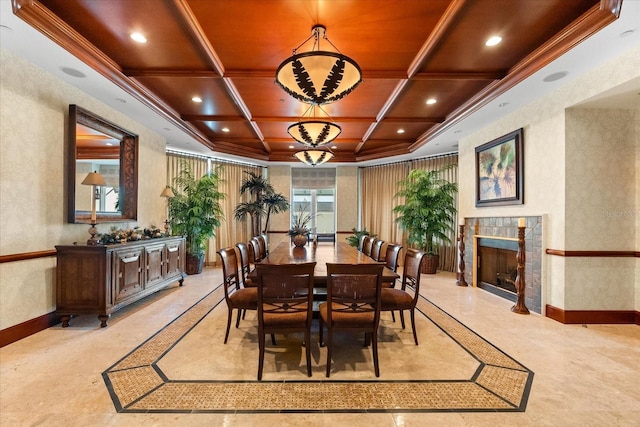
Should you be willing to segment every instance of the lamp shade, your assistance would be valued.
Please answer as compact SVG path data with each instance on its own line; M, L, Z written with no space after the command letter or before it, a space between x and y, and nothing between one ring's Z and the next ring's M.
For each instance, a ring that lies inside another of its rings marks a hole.
M305 150L294 153L294 155L297 159L306 164L310 166L315 166L324 163L328 161L334 157L333 153L327 150Z
M95 171L87 174L87 175L81 183L82 185L86 185L105 186L106 184L104 177L100 174Z
M295 48L292 56L282 62L276 72L276 83L291 96L303 102L318 105L334 102L346 96L358 86L362 80L362 73L360 68L354 60L338 52L324 51L319 49L320 38L328 40L325 35L325 26L317 25L312 28L312 36L315 40L314 45L315 50L297 54Z
M175 196L172 190L168 185L162 192L160 196L163 197L167 198L171 198L175 197Z
M288 127L287 131L293 138L299 142L310 146L315 147L327 144L333 141L341 133L342 129L336 124L331 122L319 120L309 120L307 121L300 121Z

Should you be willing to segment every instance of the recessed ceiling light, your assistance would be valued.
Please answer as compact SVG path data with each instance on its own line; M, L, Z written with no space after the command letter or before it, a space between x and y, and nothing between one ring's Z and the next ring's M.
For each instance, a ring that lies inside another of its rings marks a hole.
M136 32L130 34L131 39L139 43L146 43L147 41L146 37L142 34L142 33Z
M73 77L82 78L86 77L86 75L82 72L76 69L69 67L61 67L61 71L65 72L64 73Z
M431 98L426 101L427 106L428 105L432 105L436 103L438 101L434 98Z
M287 148L292 149L295 147L292 145L291 145Z
M230 132L230 129L226 127L225 127L221 129L223 131L221 132L226 132L226 133Z
M335 150L335 149L339 148L335 145L334 144L331 148Z
M113 143L109 142L105 143L106 146L113 146Z
M489 38L485 43L486 46L494 46L498 44L502 41L502 38L499 36L493 36Z
M193 96L195 97L192 97L192 101L196 103L201 103L202 101L203 100L199 97L197 96Z
M568 72L564 71L553 73L543 78L544 83L545 82L551 82L559 80L563 78L568 75Z
M406 132L405 131L404 129L398 129L397 132L398 134L402 134Z

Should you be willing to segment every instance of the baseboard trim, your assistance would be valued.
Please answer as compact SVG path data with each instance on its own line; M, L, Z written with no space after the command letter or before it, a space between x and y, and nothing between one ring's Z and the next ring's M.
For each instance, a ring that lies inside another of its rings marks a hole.
M640 312L629 310L565 310L546 304L545 316L564 324L633 324L640 325Z
M0 348L43 330L60 323L59 316L55 315L55 312L51 312L38 317L10 327L2 330L0 330Z

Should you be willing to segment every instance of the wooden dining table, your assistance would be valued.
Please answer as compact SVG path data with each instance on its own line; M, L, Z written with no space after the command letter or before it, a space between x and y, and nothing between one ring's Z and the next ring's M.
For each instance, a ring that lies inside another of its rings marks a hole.
M377 262L347 243L341 242L337 242L332 245L318 245L308 244L303 247L296 247L287 242L282 242L269 251L269 255L259 262L261 264L294 264L310 262L316 262L314 273L315 287L326 287L327 279L327 263L371 264L376 264ZM389 268L385 267L383 271L383 282L393 282L400 277L398 274ZM255 276L255 270L248 274L250 278Z

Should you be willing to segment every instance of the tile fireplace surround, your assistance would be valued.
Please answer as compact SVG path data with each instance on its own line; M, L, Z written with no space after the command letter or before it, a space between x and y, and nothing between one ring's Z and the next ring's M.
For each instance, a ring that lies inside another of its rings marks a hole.
M525 243L525 282L526 286L525 297L526 306L530 311L541 314L541 299L542 229L542 216L530 216L526 217ZM503 238L518 239L518 223L519 217L471 217L465 219L464 239L465 247L464 259L465 263L465 281L469 284L473 284L474 252L475 237Z

